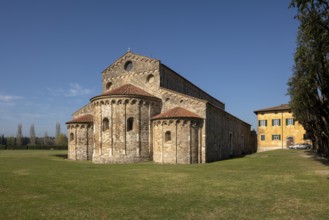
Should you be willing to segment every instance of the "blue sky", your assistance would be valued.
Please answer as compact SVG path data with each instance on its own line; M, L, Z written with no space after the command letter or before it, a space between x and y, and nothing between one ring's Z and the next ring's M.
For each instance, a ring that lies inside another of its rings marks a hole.
M56 122L61 122L61 132L66 133L65 122L71 119L71 113L89 102L90 98L101 93L101 71L125 53L129 47L135 53L156 58L210 94L226 104L227 111L252 125L256 129L256 117L252 111L259 109L279 105L288 102L287 89L287 82L292 73L293 57L296 46L296 38L298 23L294 18L295 11L288 8L289 0L241 0L235 1L213 0L169 0L163 1L151 0L127 1L77 0L0 0L0 134L15 136L19 122L23 125L23 135L29 136L29 127L34 124L37 135L42 137L46 131L50 135L54 135Z

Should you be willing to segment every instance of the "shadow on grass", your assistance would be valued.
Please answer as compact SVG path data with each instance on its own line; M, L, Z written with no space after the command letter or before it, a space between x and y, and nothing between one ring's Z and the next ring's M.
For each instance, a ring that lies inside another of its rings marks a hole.
M67 159L68 158L68 154L57 154L53 156L59 157L63 159Z
M309 151L305 151L303 152L314 160L319 162L327 166L329 166L329 158L326 158L319 155L315 152L311 151L313 150L307 150Z

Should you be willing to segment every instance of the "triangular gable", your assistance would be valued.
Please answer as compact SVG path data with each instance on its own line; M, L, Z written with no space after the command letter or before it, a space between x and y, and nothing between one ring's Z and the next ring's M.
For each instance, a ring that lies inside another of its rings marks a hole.
M115 67L122 66L126 61L130 60L133 61L137 61L151 63L156 63L161 61L153 58L148 57L133 53L134 52L129 51L124 54L124 55L119 58L113 63L110 65L104 70L101 72L104 74L111 70L117 68Z

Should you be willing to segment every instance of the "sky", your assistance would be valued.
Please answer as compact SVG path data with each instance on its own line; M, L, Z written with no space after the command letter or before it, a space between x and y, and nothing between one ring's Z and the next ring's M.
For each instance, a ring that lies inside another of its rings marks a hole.
M30 125L34 124L37 136L49 135L54 136L57 121L61 124L61 133L67 133L65 122L72 119L72 113L89 102L90 98L101 94L101 72L130 49L134 53L155 58L225 104L228 112L252 125L252 129L257 129L257 119L253 111L290 102L287 93L287 83L292 74L293 60L296 44L298 21L294 19L296 11L288 8L290 0L238 0L234 1L214 0L123 0L0 0L0 135L16 136L18 124L22 124L24 136L29 136Z

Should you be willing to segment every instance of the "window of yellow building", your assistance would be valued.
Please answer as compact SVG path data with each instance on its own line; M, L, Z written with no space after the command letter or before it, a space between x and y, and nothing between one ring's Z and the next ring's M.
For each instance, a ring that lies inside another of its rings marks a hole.
M272 140L281 140L281 135L275 134L276 135L272 135Z
M281 124L281 120L279 119L273 119L272 122L272 126L280 126Z
M260 135L260 139L261 141L265 141L265 135Z
M267 120L259 120L259 126L267 126Z
M294 119L292 118L287 118L286 120L286 124L287 126L290 125L294 125Z

